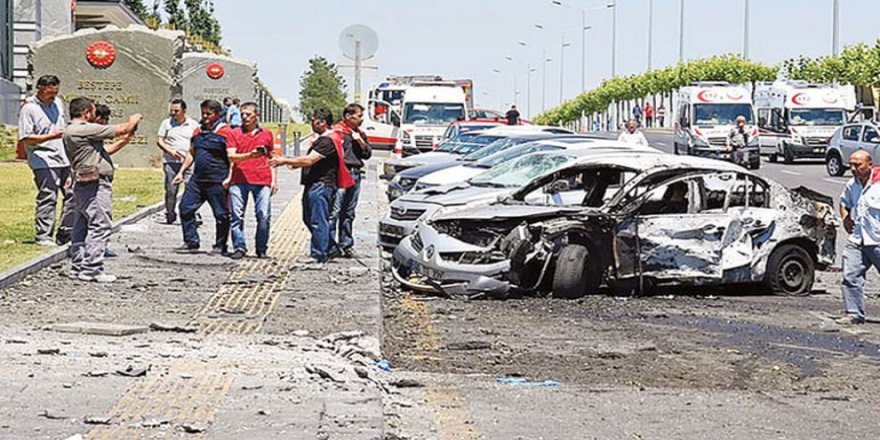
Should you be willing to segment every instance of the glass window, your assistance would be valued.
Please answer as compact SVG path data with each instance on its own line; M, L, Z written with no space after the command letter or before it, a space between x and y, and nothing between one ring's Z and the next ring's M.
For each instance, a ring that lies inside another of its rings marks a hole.
M506 188L515 188L523 186L535 179L574 160L573 158L558 154L549 153L545 154L533 154L509 161L470 179L469 183L474 186L478 186Z
M790 124L793 126L838 126L846 122L846 117L844 111L840 109L792 109L790 112Z
M405 123L419 125L448 124L460 119L464 119L465 109L463 104L449 103L405 103L404 112Z
M734 125L737 117L740 116L746 117L746 124L753 124L753 119L752 108L750 104L726 103L728 104L694 104L694 125Z
M861 125L852 125L844 128L843 131L842 136L844 140L853 141L859 141L859 136L861 129Z
M478 162L479 165L491 168L497 165L524 155L544 151L559 150L563 147L540 143L527 143L525 144L516 146L486 157Z
M876 128L870 126L866 126L864 130L863 142L876 143L880 143L876 140L880 137Z

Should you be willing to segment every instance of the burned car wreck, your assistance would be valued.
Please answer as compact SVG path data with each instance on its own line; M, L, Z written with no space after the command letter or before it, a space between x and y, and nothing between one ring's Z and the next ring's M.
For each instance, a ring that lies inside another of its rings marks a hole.
M558 297L579 297L605 286L625 293L645 291L656 285L717 285L743 283L764 283L774 294L801 295L811 291L816 271L833 263L838 219L832 210L831 199L803 188L791 190L732 164L700 158L665 155L616 154L587 158L536 179L495 204L437 216L401 242L393 256L394 278L411 289L463 296L503 296L511 291L549 292Z

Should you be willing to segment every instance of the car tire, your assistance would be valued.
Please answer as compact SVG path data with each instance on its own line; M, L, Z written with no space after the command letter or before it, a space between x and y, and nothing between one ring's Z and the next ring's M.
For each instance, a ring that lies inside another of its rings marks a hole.
M803 247L793 244L785 244L780 246L772 252L769 258L765 275L765 282L770 291L774 294L788 296L802 296L810 294L815 278L815 263L809 253Z
M784 163L787 164L793 164L795 159L795 157L793 151L789 148L785 146L783 146L783 153Z
M831 151L826 157L826 172L831 176L837 177L841 176L845 173L846 169L843 164L840 154L835 151Z
M778 159L777 158L777 154L774 152L769 155L769 162L774 163L776 163Z
M557 258L553 279L552 289L554 297L572 299L581 297L596 290L599 284L599 276L589 258L589 251L585 246L573 244L563 247Z

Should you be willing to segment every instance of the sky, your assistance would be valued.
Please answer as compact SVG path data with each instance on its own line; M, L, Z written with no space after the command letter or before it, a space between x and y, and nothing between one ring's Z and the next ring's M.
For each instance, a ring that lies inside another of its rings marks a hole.
M560 103L560 82L563 99L568 100L581 92L582 9L589 9L586 16L586 89L590 89L611 76L612 11L603 0L561 0L565 6L554 5L550 0L324 0L215 0L216 14L223 28L223 43L234 55L257 63L260 77L278 97L298 106L299 81L313 56L322 56L337 64L351 63L341 56L340 34L348 25L363 24L375 30L379 39L378 51L370 62L378 68L363 74L362 86L365 91L389 75L438 74L448 79L473 78L475 106L503 110L513 102L529 117ZM750 30L749 59L771 64L800 55L815 57L832 53L832 0L750 0ZM685 0L684 59L702 58L725 53L742 53L745 0ZM648 62L648 0L617 0L616 74L623 75L645 72ZM653 0L653 68L674 65L679 60L679 0ZM880 14L880 0L840 0L840 46L863 42L872 44L880 35L876 21ZM341 69L353 91L351 69ZM542 67L543 52L549 61ZM563 38L568 46L561 50Z

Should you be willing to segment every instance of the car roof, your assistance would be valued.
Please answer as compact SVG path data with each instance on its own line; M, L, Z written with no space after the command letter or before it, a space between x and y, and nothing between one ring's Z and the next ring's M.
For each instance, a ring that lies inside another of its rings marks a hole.
M556 146L567 149L592 148L590 149L600 148L613 149L625 151L632 151L650 153L660 153L661 151L655 148L648 146L643 146L630 144L610 139L598 138L584 138L579 142L572 142L573 138L564 137L560 139L549 138L540 140L539 142Z
M498 125L500 126L487 129L487 131L491 131L500 133L515 134L525 134L529 133L554 132L562 134L575 134L572 131L559 127L536 125Z
M642 152L628 152L623 151L619 152L600 156L590 155L579 160L572 167L595 164L596 165L604 165L619 166L633 169L643 172L653 169L660 169L689 168L742 173L755 176L755 174L734 163L712 159L693 156L682 156L665 153L661 154Z

